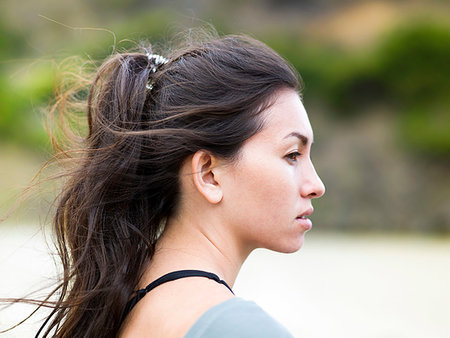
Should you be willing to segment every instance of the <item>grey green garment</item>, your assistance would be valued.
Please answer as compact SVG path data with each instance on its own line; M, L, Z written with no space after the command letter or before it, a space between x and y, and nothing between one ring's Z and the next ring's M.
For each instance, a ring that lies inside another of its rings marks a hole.
M247 301L241 298L234 297L211 308L204 313L194 324L186 334L184 338L197 338L204 337L218 338L231 337L235 338L252 337L265 338L274 337L278 338L293 337L284 327L269 315L260 307L255 303L251 301Z

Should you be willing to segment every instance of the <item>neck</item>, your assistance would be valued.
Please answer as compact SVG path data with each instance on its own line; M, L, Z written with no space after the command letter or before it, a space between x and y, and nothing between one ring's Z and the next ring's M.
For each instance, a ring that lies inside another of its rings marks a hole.
M224 229L219 222L215 222L210 218L208 224L200 224L197 219L188 219L184 217L182 223L179 218L169 220L163 233L156 245L155 253L148 268L143 277L143 284L155 279L164 274L173 271L187 269L203 270L217 274L220 278L225 280L232 288L242 265L252 250L248 248L244 249L232 238L232 234L223 230Z

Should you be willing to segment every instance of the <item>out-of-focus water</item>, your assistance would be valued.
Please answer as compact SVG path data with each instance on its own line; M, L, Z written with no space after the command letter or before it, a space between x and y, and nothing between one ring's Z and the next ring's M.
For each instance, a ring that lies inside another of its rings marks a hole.
M307 234L304 246L298 253L288 255L259 250L253 253L243 267L234 288L238 296L255 301L289 329L296 337L309 338L335 337L400 338L428 337L441 338L450 336L450 322L448 318L450 311L450 239L428 238L415 236L322 234L313 232ZM55 271L54 264L41 234L37 228L20 226L2 226L0 240L0 297L21 296L51 282ZM15 305L0 311L0 330L21 319L33 308L31 306ZM10 332L3 334L2 337L32 337L46 313L41 313L27 323Z

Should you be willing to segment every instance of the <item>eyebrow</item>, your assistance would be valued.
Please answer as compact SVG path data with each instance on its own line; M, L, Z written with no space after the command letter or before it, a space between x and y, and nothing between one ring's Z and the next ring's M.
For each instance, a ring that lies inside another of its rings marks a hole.
M297 132L291 132L291 133L285 136L284 139L291 137L295 137L299 139L301 142L303 146L305 146L307 145L309 140L308 137L305 136ZM310 143L313 144L313 142Z

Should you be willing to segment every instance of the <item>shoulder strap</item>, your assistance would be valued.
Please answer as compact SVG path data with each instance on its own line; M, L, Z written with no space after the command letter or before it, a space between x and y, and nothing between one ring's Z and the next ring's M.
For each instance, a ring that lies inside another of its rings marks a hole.
M128 302L123 313L121 323L128 314L134 307L137 303L140 300L149 292L153 289L162 284L171 281L183 278L190 277L206 277L226 286L230 291L230 292L234 294L232 290L225 281L221 280L216 274L199 270L182 270L178 271L171 272L162 276L149 284L143 289L138 290L136 295Z

